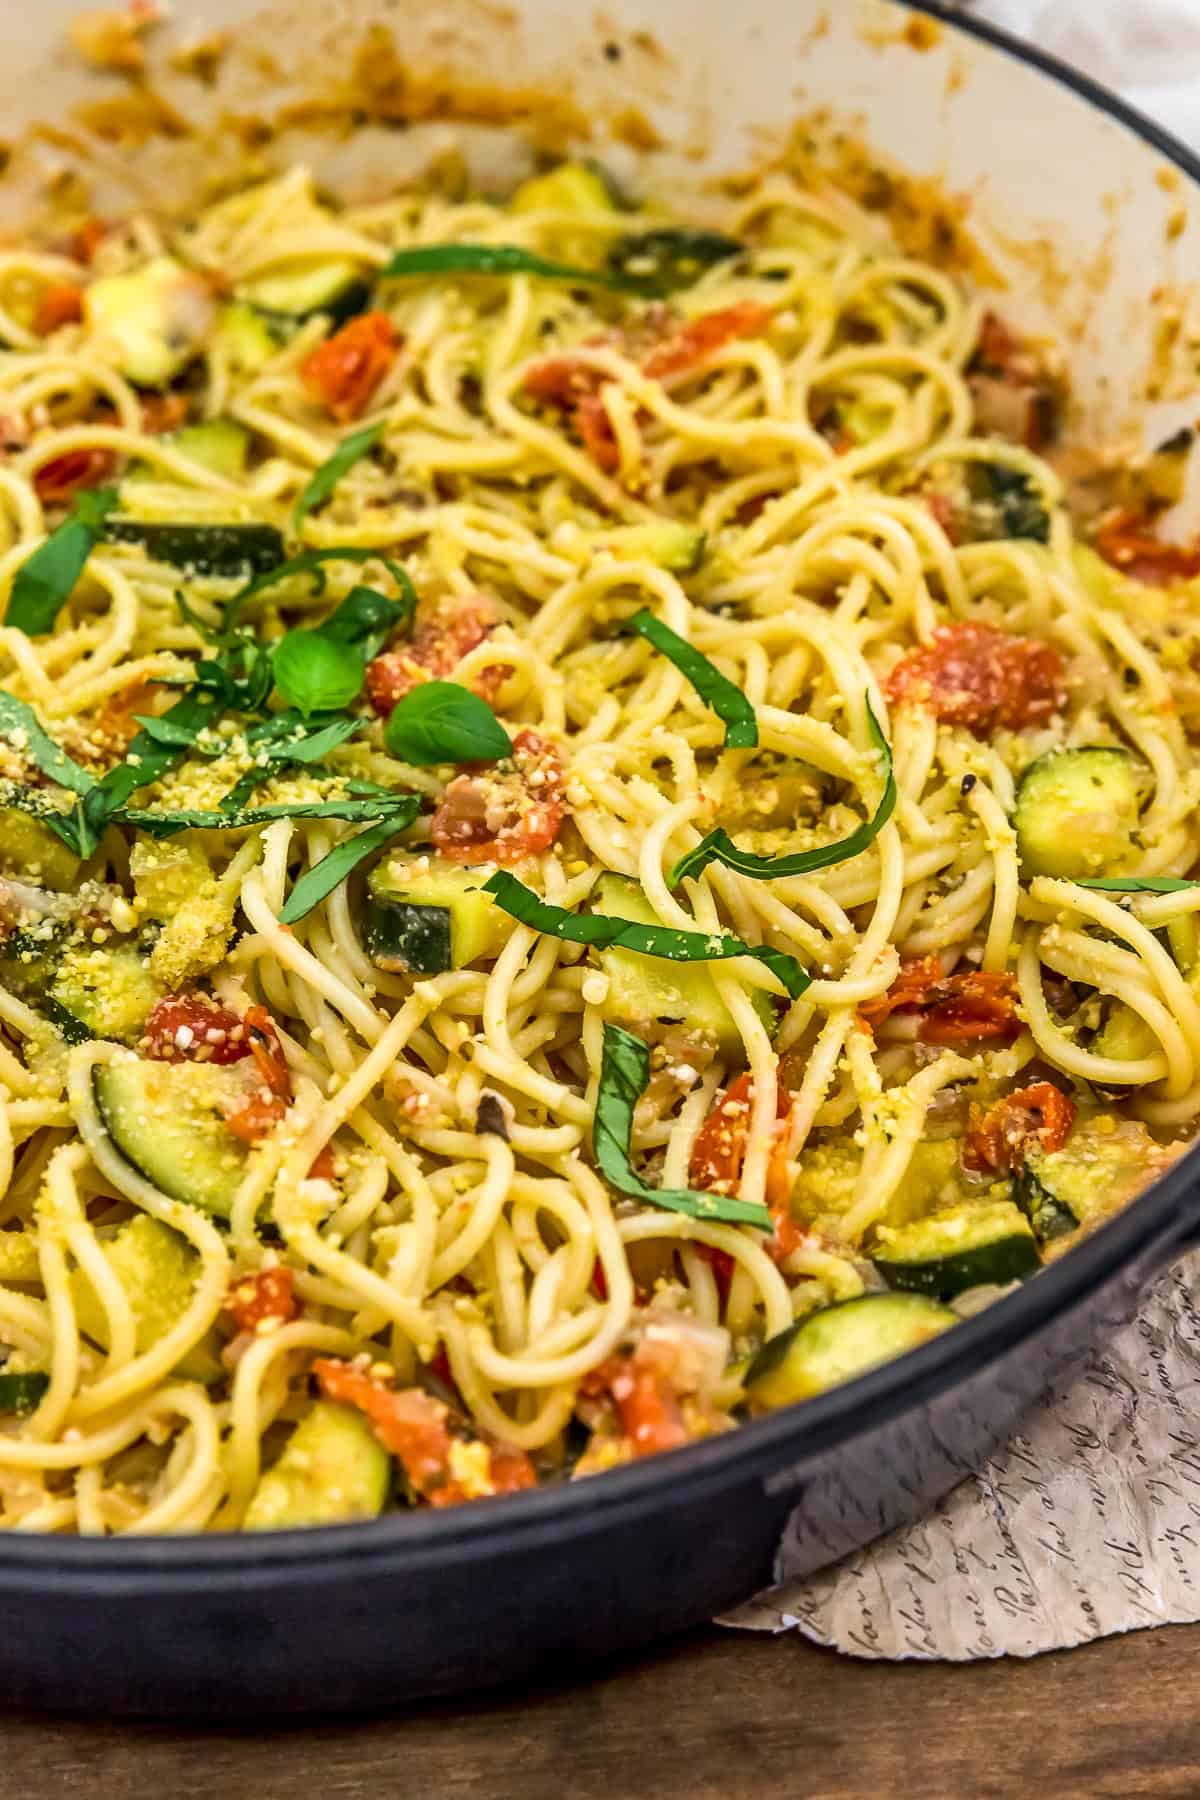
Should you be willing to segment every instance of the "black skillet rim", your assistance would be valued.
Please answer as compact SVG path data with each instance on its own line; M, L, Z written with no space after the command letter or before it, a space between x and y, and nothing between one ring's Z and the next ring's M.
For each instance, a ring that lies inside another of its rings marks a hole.
M506 1544L533 1536L565 1537L604 1518L643 1512L657 1493L684 1481L706 1489L800 1467L831 1447L923 1405L964 1376L999 1359L1050 1317L1078 1305L1140 1253L1166 1257L1200 1232L1200 1144L1118 1217L1009 1297L935 1341L803 1405L749 1422L731 1433L608 1472L602 1478L473 1503L454 1510L393 1513L372 1522L257 1535L229 1532L180 1537L96 1540L10 1533L0 1543L0 1592L33 1577L52 1587L85 1590L99 1582L111 1589L159 1586L166 1592L199 1577L210 1590L227 1577L294 1581L302 1567L312 1581L331 1579L354 1565L427 1566L461 1550L501 1552ZM899 4L986 43L1054 80L1149 144L1200 188L1200 158L1175 137L1090 77L988 21L961 13L941 0L897 0Z

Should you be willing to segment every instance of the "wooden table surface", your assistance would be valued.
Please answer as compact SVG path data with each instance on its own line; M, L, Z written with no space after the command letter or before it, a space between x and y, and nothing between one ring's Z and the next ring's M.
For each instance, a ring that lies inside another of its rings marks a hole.
M1200 1795L1200 1629L1199 1625L1150 1631L1041 1659L966 1666L863 1664L817 1650L791 1635L776 1640L710 1630L575 1684L438 1705L394 1717L270 1728L215 1729L18 1718L0 1724L0 1800L36 1800L59 1795L111 1800L407 1800L989 1800Z

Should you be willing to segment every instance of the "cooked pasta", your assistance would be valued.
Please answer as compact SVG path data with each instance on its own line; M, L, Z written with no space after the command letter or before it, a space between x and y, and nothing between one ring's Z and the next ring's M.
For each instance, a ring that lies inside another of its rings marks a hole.
M1200 1108L1197 555L1157 537L1153 517L1177 494L1187 435L1131 468L1063 449L1068 395L1051 351L1018 339L955 277L890 250L844 198L773 172L701 228L614 195L594 168L566 163L499 202L416 191L338 211L300 168L180 222L139 216L0 257L0 587L9 598L0 643L0 1521L15 1530L129 1534L316 1524L581 1477L801 1399L934 1335L1071 1246L1177 1156Z

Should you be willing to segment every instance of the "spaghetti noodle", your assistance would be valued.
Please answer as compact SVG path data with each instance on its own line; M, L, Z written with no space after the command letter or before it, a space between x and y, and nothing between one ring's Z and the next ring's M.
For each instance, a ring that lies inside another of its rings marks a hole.
M0 586L9 596L0 642L0 1521L15 1530L135 1533L309 1524L505 1492L667 1449L815 1391L932 1334L1069 1247L1177 1155L1200 1107L1198 623L1189 553L1153 534L1187 444L1171 445L1086 529L1064 504L1063 388L1048 354L1018 340L947 274L892 252L843 198L769 175L712 232L618 203L593 169L565 164L501 204L418 193L335 213L300 169L176 226L143 217L0 257Z

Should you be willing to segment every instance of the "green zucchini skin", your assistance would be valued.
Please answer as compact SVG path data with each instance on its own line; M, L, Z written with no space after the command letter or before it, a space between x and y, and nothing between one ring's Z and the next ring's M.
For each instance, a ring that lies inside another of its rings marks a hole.
M765 1343L748 1369L745 1386L748 1397L757 1408L771 1410L816 1396L914 1348L959 1322L957 1315L928 1295L889 1291L835 1303L810 1314Z
M98 1111L117 1151L132 1168L169 1196L227 1218L245 1170L249 1147L225 1127L225 1115L247 1097L255 1083L252 1065L245 1061L221 1067L211 1063L172 1063L129 1057L98 1067L93 1078Z
M1038 1243L1044 1244L1076 1231L1081 1222L1068 1203L1050 1190L1027 1163L1013 1178L1014 1200L1029 1220Z
M871 1253L875 1268L892 1289L924 1294L946 1302L969 1288L985 1285L1005 1286L1035 1272L1041 1266L1035 1235L1022 1212L1009 1201L993 1205L964 1207L879 1234L883 1242Z
M33 1412L40 1403L49 1386L49 1377L44 1372L0 1372L0 1415L12 1415L25 1416Z
M260 1479L242 1524L247 1531L307 1527L375 1517L385 1508L391 1484L392 1460L362 1416L345 1406L318 1400L298 1426L275 1464Z
M237 578L266 573L283 563L286 554L282 534L273 525L235 523L219 525L135 521L121 518L107 520L104 533L109 542L134 544L155 560L200 575Z
M453 968L452 939L452 915L448 907L396 900L369 900L364 917L364 936L368 953L380 967L401 968L414 974L431 975L445 972Z

